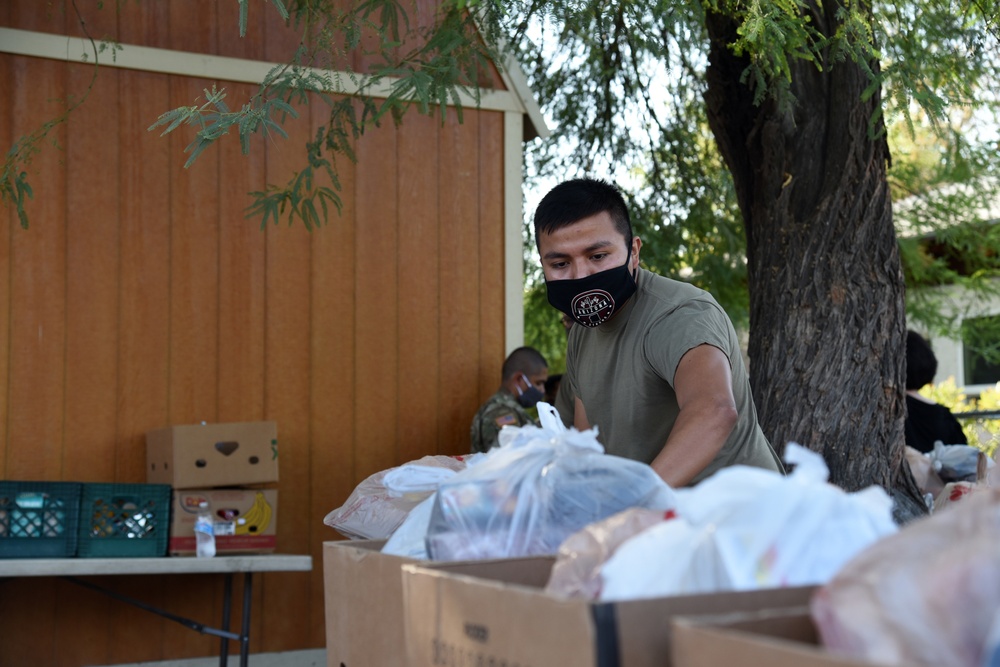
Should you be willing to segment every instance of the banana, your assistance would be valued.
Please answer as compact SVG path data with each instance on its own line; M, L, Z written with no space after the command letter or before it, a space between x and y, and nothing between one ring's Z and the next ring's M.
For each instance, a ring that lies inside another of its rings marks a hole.
M235 530L236 534L262 533L266 530L270 523L272 518L273 509L264 496L263 492L257 491L253 504L243 517L243 522L236 525Z

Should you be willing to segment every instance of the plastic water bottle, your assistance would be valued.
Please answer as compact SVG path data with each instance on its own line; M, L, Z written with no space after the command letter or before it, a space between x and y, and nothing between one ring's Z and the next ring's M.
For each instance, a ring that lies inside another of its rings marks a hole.
M195 522L194 529L196 541L196 554L198 558L207 557L214 557L216 553L216 549L214 531L214 524L208 502L202 501L199 505L199 511Z

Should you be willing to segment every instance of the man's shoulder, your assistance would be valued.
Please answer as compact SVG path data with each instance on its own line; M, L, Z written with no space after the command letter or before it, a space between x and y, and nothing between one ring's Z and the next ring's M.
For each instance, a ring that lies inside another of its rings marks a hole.
M506 426L519 426L528 422L530 418L511 393L501 390L488 398L476 416L480 421L492 424L499 428Z
M485 421L496 421L497 419L506 415L514 415L519 418L521 410L519 405L511 394L501 390L489 398L483 405L476 417ZM498 424L499 426L506 425L506 419L504 424Z
M699 310L708 309L721 311L721 307L710 293L694 285L662 276L648 271L644 271L639 286L636 305L638 310L650 315L657 316L675 311L683 307L691 307Z

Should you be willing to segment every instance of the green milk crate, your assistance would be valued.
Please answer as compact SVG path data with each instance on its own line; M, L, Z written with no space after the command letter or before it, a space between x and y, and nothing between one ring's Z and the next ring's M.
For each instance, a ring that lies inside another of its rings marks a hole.
M80 509L78 555L83 558L128 557L160 557L166 555L169 535L171 487L165 484L124 484L84 483Z
M74 482L13 481L0 481L0 558L63 558L75 556L77 548L79 508L82 484Z

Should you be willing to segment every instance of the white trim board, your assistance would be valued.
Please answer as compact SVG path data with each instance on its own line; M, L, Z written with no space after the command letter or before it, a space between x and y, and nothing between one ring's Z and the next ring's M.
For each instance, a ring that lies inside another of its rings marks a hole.
M258 84L275 68L284 64L126 44L121 44L114 54L98 54L101 66L202 78L213 80ZM0 51L11 54L81 63L94 63L94 54L90 41L84 38L8 28L0 28ZM503 74L503 80L512 90L496 90L482 89L478 105L473 95L465 92L460 93L461 103L467 107L493 111L514 111L522 113L536 136L547 136L548 132L534 99L527 90L525 77L515 69L513 77ZM330 83L330 93L356 95L364 78L354 73L309 68ZM374 97L385 98L390 94L393 79L384 79L367 92ZM533 134L525 127L525 135Z

